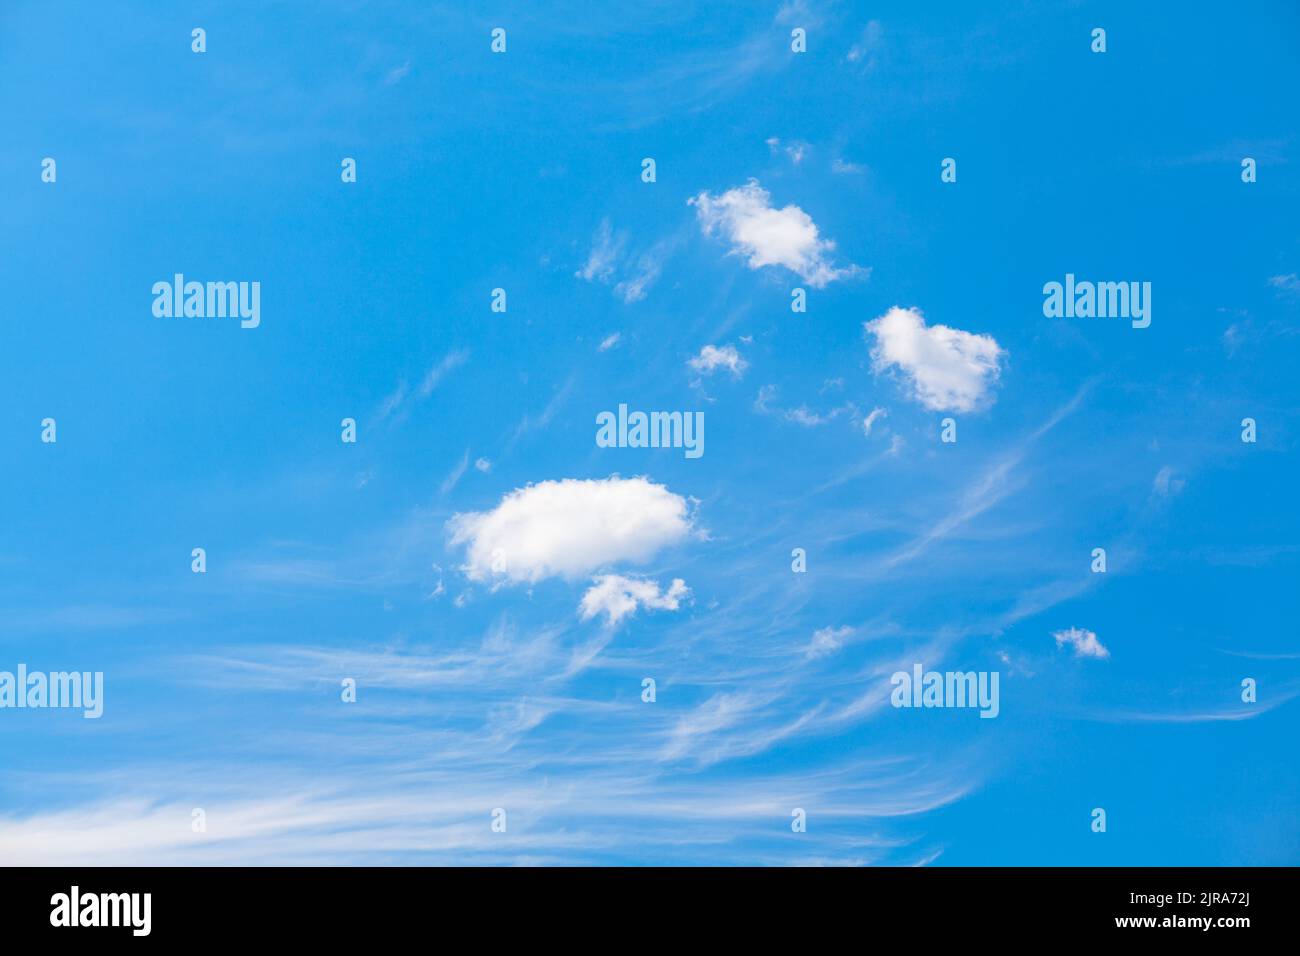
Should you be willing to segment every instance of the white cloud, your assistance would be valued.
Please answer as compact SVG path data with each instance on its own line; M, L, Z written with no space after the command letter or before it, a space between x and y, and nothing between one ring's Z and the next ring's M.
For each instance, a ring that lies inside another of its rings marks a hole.
M621 339L621 333L615 332L604 339L600 344L598 350L604 352L616 346Z
M814 412L805 403L793 408L783 409L773 404L777 397L778 387L769 384L761 386L753 406L754 410L761 413L778 416L786 421L810 428L825 425L844 415L855 416L858 410L851 402L847 402L824 413Z
M613 283L613 292L629 304L644 299L650 287L660 276L668 247L666 243L660 243L636 256L627 253L628 235L625 231L615 234L607 218L600 223L594 238L592 247L586 262L575 274L576 278L608 284Z
M448 354L436 365L429 369L421 383L418 393L421 398L427 398L434 390L445 376L466 362L469 354L467 350L458 350Z
M490 460L484 457L478 457L474 463L476 469L481 472L485 473L489 472L491 468L491 464Z
M999 375L1001 362L1006 353L991 336L971 333L941 325L927 326L920 310L895 306L873 321L864 324L865 330L876 338L872 356L877 373L891 366L900 369L911 385L914 398L927 408L936 411L970 411L986 400Z
M751 693L718 693L679 719L670 734L661 757L666 760L675 760L686 756L708 736L743 724L766 701Z
M1168 497L1180 493L1185 485L1185 480L1176 476L1171 466L1164 466L1158 472L1153 481L1153 492L1160 497Z
M849 637L854 633L854 628L847 626L842 626L837 628L825 627L814 632L811 642L804 648L805 658L819 658L833 653L841 648L845 639Z
M404 420L410 409L411 404L415 399L426 400L448 374L466 363L469 357L469 352L463 349L450 352L426 372L413 397L408 390L407 382L401 381L395 391L384 399L377 413L377 419L381 421L393 416L395 421Z
M603 219L598 228L587 261L582 268L575 273L576 277L589 281L606 281L611 277L626 242L626 235L614 237L609 219Z
M462 458L453 468L443 482L440 488L440 493L444 495L453 490L463 476L467 469L469 464L469 453L467 449Z
M644 478L623 479L614 475L607 479L546 481L509 492L494 510L454 515L448 522L452 546L467 546L467 561L463 569L472 580L501 580L532 583L551 576L575 579L617 562L644 563L663 548L681 541L692 531L687 500Z
M698 355L687 362L692 369L708 375L721 366L729 370L732 376L738 379L749 365L732 345L725 345L720 348L710 344L703 347Z
M882 45L883 29L879 21L873 20L867 24L858 42L853 45L847 55L848 61L859 65L866 70L872 70L877 65L877 55Z
M824 416L810 410L805 404L786 411L785 416L786 420L799 424L805 427L817 427L827 423L837 414L839 410L832 410L830 416Z
M800 141L793 141L782 147L780 138L772 137L765 141L773 154L784 153L794 165L799 165L805 157L810 147L807 143Z
M662 270L661 251L653 250L638 257L634 274L617 283L614 288L614 293L630 304L644 299L650 286L658 279Z
M1242 344L1244 328L1240 323L1234 323L1225 330L1222 336L1226 350L1230 358L1235 354Z
M606 614L608 625L616 625L624 618L635 612L638 606L653 610L677 610L681 600L690 594L683 579L674 579L667 590L661 592L659 585L653 580L627 577L621 575L609 574L595 578L593 586L584 594L580 606L582 620L588 620L601 613Z
M1300 296L1300 278L1294 273L1274 276L1268 280L1270 286L1278 290L1278 295L1289 296Z
M1072 627L1066 630L1054 632L1053 636L1059 649L1067 645L1072 647L1076 657L1091 657L1099 659L1107 659L1110 655L1109 651L1099 642L1095 633L1091 631L1079 628Z
M863 419L862 427L865 436L870 436L874 425L876 421L887 416L887 410L880 407L876 407Z
M793 204L777 209L771 206L769 193L752 179L744 186L733 188L717 197L705 191L687 201L695 206L699 223L705 235L722 234L732 245L731 254L744 255L751 270L773 265L788 268L814 287L821 288L833 281L855 275L863 271L856 266L837 268L831 265L829 258L835 247L832 241L820 238L817 226L806 212Z
M406 382L400 382L396 390L391 394L385 397L381 405L377 414L377 418L382 421L399 408L405 399L407 390Z

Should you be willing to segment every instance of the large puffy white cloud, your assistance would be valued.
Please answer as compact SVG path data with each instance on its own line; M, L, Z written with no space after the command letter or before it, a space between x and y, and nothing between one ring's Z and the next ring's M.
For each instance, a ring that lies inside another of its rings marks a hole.
M733 188L717 196L705 191L687 201L696 207L699 224L706 235L721 234L732 244L731 253L744 256L751 270L769 266L782 266L794 272L810 285L820 288L832 281L862 272L857 266L834 267L829 260L836 246L833 241L820 238L818 228L810 216L799 207L792 204L779 209L772 207L769 193L752 178L746 185Z
M631 578L614 574L597 577L592 587L584 594L580 606L580 614L584 621L604 612L608 622L612 626L631 614L640 606L652 610L677 610L682 599L689 595L689 590L681 578L674 579L667 590L662 591L656 581L640 578Z
M877 372L893 367L899 369L910 385L914 398L927 408L936 411L969 411L984 403L997 381L1005 352L990 335L972 333L942 325L927 326L920 310L895 306L873 321L864 324L865 331L876 339L871 355Z
M663 548L685 539L693 528L687 500L648 479L611 477L606 479L545 481L512 491L491 511L456 514L448 523L452 546L465 546L468 557L463 569L471 579L532 583L551 576L575 579L618 562L644 563Z

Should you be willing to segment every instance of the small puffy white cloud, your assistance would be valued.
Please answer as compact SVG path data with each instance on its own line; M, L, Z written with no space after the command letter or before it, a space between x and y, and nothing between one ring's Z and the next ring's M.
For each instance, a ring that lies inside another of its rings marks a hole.
M718 347L710 344L703 347L698 356L692 358L687 362L691 368L701 373L708 374L719 368L726 368L732 376L738 378L742 375L748 364L731 344Z
M479 471L485 473L489 472L491 468L491 464L490 460L484 457L478 457L474 463L475 468Z
M744 256L750 269L758 269L767 266L781 266L797 274L810 285L821 288L834 281L862 272L856 265L838 268L829 262L835 246L832 241L820 238L818 228L810 216L799 207L792 204L779 209L771 206L769 193L753 178L744 186L733 188L717 196L705 191L687 201L696 207L698 220L704 233L710 236L720 234L731 243L730 253Z
M602 613L606 615L608 625L614 626L641 607L651 610L678 610L681 601L691 593L681 578L674 579L667 590L661 591L659 585L653 580L609 574L595 578L593 586L584 594L579 608L582 620L588 620Z
M970 411L985 402L998 378L1005 352L990 335L971 333L941 325L927 326L920 310L895 306L873 321L864 324L865 331L876 338L871 357L877 373L891 367L899 369L910 385L914 398L927 408L936 411Z
M686 499L642 477L627 479L614 476L606 479L545 481L512 491L491 511L456 514L448 522L451 545L466 547L467 559L463 569L470 579L533 583L553 575L574 580L617 562L644 563L659 551L686 538L693 528Z
M837 651L843 646L843 642L854 633L854 628L846 626L836 628L826 627L815 631L810 642L804 649L805 657L812 659L829 655Z
M604 352L615 347L619 342L621 337L621 333L615 332L605 338L598 347L598 351Z
M1059 649L1068 645L1073 648L1076 657L1090 657L1100 659L1107 659L1111 654L1099 641L1093 631L1072 627L1062 631L1054 632L1053 636Z

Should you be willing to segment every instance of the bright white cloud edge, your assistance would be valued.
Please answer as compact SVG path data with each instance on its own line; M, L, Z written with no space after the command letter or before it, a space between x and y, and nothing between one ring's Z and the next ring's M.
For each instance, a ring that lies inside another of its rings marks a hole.
M620 563L643 564L664 548L682 542L693 529L688 500L647 479L612 476L606 479L569 479L544 481L509 492L493 510L456 514L448 522L451 546L466 547L466 562L462 569L471 580L530 584L552 576L573 580Z

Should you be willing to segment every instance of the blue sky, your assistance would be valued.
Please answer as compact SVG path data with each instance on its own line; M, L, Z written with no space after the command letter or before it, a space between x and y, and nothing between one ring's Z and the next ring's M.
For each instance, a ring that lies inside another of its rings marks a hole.
M0 210L5 238L0 562L0 669L104 671L104 717L86 721L77 710L0 710L0 861L28 863L1295 864L1300 856L1297 442L1300 438L1296 114L1300 17L1292 4L1180 5L1175 16L1106 3L679 5L501 4L483 13L424 3L98 5L18 2L0 9ZM890 707L890 674L913 667L1000 673L1000 713ZM178 273L199 281L259 281L262 322L153 316L151 286ZM595 417L623 403L633 410L704 412L705 450L597 447ZM1044 283L1078 279L1151 282L1152 321L1043 317ZM206 549L207 573L191 573L192 548ZM506 53L489 50L493 27L507 30Z

